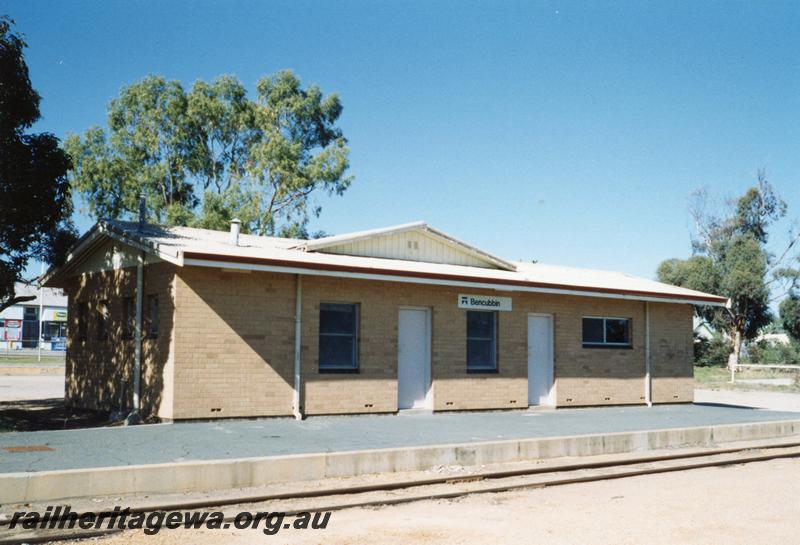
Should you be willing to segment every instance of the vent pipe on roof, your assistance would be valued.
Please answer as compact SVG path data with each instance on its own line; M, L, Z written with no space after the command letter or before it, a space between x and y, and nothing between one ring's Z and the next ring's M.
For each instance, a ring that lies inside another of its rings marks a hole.
M143 191L140 195L139 205L138 230L143 231L145 225L146 209L146 196Z
M241 220L234 218L230 223L230 243L235 246L239 246L239 236L240 232Z

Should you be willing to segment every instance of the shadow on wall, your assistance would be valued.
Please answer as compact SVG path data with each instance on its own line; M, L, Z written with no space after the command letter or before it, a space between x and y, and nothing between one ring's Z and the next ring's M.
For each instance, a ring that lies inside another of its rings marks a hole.
M66 392L65 401L68 407L114 412L127 412L132 409L135 342L131 326L131 304L135 310L136 268L130 268L86 273L72 279L71 284L65 287L69 297L68 341L66 361ZM145 302L150 295L158 298L158 334L154 336L145 335L142 345L141 403L142 417L154 417L158 412L163 396L165 366L169 357L169 345L174 311L170 289L174 267L164 262L145 266Z
M210 399L227 406L233 398L248 410L263 414L290 414L294 378L295 284L292 276L229 272L211 269L190 268L180 270L178 283L181 296L178 312L182 329L176 331L176 364L187 372L181 380L192 381L194 385L182 384L175 387L202 391Z

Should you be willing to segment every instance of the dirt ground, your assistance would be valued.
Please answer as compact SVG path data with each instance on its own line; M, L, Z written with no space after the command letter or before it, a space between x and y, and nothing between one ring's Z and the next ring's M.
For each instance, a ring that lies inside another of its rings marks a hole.
M67 409L64 404L63 398L10 401L0 401L0 433L9 432L72 429L104 426L108 424L108 415L104 413L74 409Z
M735 466L697 470L504 493L475 495L448 501L427 501L376 508L357 508L333 512L326 530L284 530L273 536L266 536L259 530L192 530L168 531L152 536L129 532L93 541L101 545L124 545L211 544L248 545L263 543L378 545L399 543L465 545L509 543L539 545L595 544L624 545L659 544L794 545L800 542L800 459L786 459Z

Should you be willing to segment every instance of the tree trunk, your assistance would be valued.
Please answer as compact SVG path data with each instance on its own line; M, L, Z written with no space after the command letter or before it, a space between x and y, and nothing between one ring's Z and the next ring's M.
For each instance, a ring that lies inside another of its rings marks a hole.
M743 332L738 329L733 330L733 350L729 356L728 363L728 367L732 372L735 371L740 361L742 345L743 343Z

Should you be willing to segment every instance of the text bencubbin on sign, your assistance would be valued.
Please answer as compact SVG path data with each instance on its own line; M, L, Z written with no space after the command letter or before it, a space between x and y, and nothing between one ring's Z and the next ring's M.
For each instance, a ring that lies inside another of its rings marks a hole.
M512 297L487 296L481 295L459 294L458 299L458 307L464 309L512 311Z

